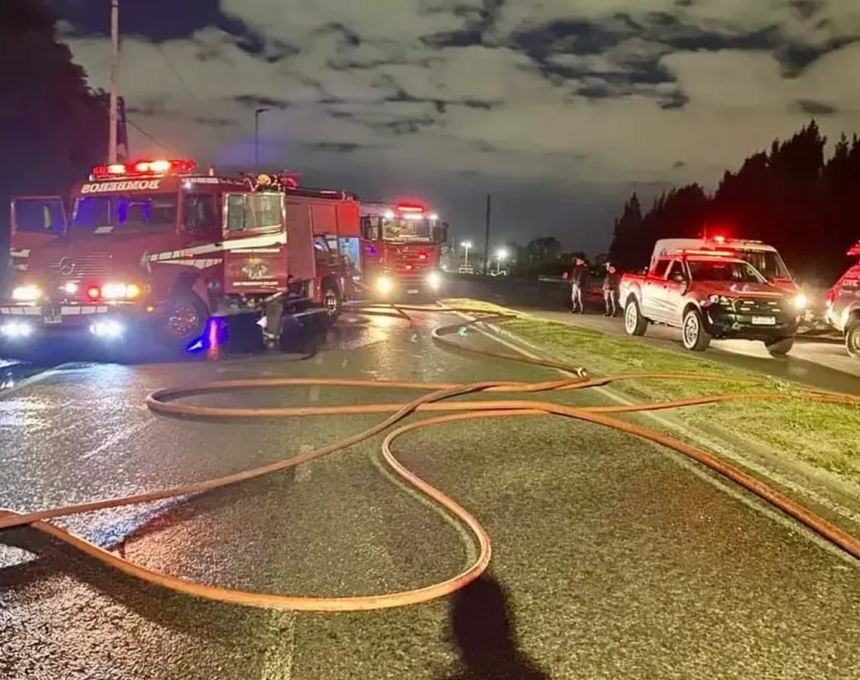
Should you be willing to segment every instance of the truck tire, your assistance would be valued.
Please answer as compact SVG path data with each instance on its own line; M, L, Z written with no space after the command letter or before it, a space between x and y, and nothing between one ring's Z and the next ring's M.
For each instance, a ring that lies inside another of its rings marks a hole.
M845 329L844 338L847 351L850 356L855 359L860 359L860 319L855 318L848 323Z
M208 320L208 310L204 302L193 292L182 292L173 294L167 303L161 316L162 321L160 331L162 341L171 348L184 349L193 341L201 337L205 330Z
M342 294L337 284L330 281L323 281L322 292L322 302L332 320L336 320L339 316L342 310Z
M628 334L634 336L641 336L645 334L649 322L642 316L640 308L635 297L631 296L628 300L625 309L624 315L625 329Z
M783 338L765 343L766 350L773 356L782 356L788 353L792 349L795 337L793 336L787 338Z
M707 331L700 311L694 307L687 310L684 315L681 329L682 333L682 343L685 348L692 351L703 351L707 349L711 340L711 336Z

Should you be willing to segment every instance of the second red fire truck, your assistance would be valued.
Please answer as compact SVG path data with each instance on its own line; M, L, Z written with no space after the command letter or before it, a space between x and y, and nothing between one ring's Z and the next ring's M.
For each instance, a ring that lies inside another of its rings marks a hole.
M361 277L367 297L377 300L389 300L402 299L407 296L437 297L443 292L444 282L440 264L447 239L448 226L424 204L415 202L398 202L394 203L368 202L361 204Z
M343 259L329 247L328 231L338 238L359 236L359 204L355 197L343 192L304 189L269 175L226 177L198 171L195 162L187 160L145 160L97 167L88 180L75 187L68 217L62 197L27 197L14 200L12 210L13 286L0 304L0 336L9 341L64 330L86 330L103 339L126 336L138 324L148 325L170 346L186 346L204 332L208 318L259 308L280 308L286 298L299 298L336 317L351 283Z

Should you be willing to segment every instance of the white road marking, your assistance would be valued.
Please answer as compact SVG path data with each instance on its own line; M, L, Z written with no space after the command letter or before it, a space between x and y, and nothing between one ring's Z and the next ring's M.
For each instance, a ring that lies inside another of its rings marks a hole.
M304 463L296 466L294 477L296 483L303 483L308 481L311 476L311 463ZM300 448L299 453L305 453L314 449L314 447L304 443Z
M137 424L122 430L118 433L111 436L106 439L96 448L82 455L79 459L86 460L95 457L114 448L122 442L128 439L154 424L156 420L147 420L137 423Z
M296 615L291 612L276 612L271 617L268 643L264 653L259 680L292 680L293 662L295 650L295 635Z

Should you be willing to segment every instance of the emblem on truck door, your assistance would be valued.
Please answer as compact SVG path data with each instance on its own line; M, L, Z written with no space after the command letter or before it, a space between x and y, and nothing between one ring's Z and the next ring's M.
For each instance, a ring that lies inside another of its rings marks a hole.
M270 270L263 262L257 261L251 261L242 268L242 273L246 275L251 280L259 280L267 278L270 278Z

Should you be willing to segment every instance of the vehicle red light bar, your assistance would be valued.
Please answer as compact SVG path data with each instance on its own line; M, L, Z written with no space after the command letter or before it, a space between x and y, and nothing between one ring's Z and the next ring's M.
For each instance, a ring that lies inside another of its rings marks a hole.
M859 241L847 251L847 255L850 257L860 257L860 241Z
M395 206L395 211L402 213L418 214L422 214L426 211L426 207L422 205L418 204L399 204Z
M711 250L694 250L682 249L676 252L681 255L698 255L707 256L730 257L735 257L736 253L731 251Z
M174 174L188 174L194 172L197 166L194 161L186 159L165 160L159 159L143 160L128 163L121 163L95 166L92 171L93 179L103 179L119 177L152 176Z

